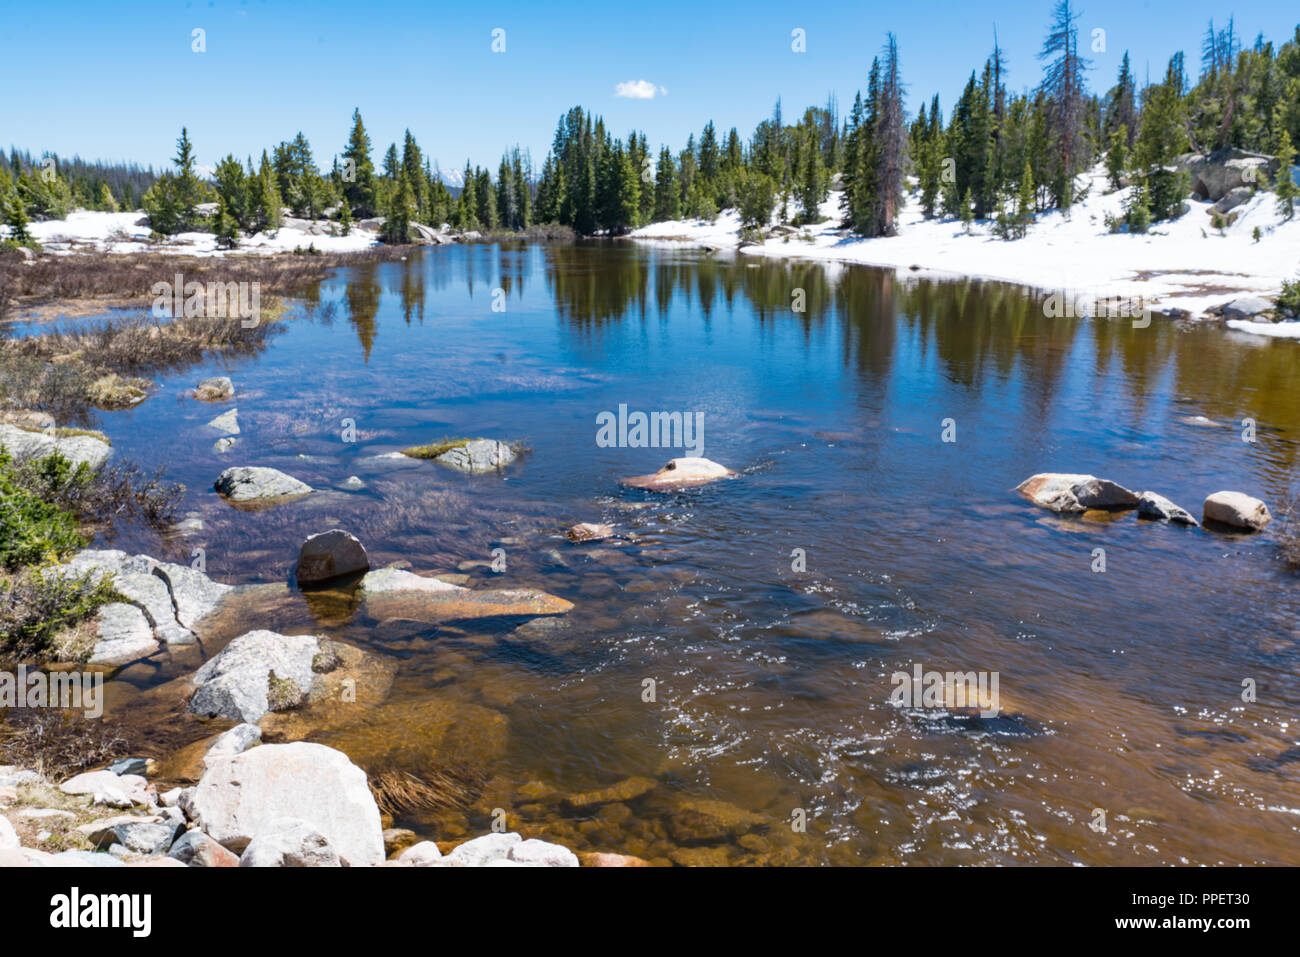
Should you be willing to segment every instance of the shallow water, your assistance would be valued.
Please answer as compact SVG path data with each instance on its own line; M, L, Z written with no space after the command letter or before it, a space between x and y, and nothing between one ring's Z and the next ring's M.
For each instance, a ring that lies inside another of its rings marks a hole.
M365 765L447 770L465 783L456 808L415 812L400 821L437 840L484 832L499 809L511 827L587 850L609 850L686 863L1121 864L1300 863L1298 583L1278 556L1279 521L1260 536L1232 536L1138 521L1134 512L1062 520L1031 506L1012 489L1035 471L1089 472L1163 494L1198 515L1205 494L1233 488L1264 498L1278 513L1287 496L1300 428L1296 345L1160 321L1136 330L1126 320L1044 319L1040 296L992 283L913 281L861 267L716 259L688 250L594 243L571 246L453 246L339 274L291 312L264 355L162 378L157 396L102 421L118 452L183 482L204 529L171 543L181 561L201 547L211 576L231 583L286 583L305 536L338 524L361 537L375 566L405 560L416 572L451 571L504 549L506 572L467 565L473 587L535 585L576 603L567 619L445 627L369 619L343 596L305 598L290 585L223 625L225 638L254 626L331 635L399 658L401 667L387 700L349 723L311 733ZM595 416L625 403L631 410L703 412L704 455L742 472L739 479L670 495L624 489L617 479L653 471L681 450L598 447ZM890 674L924 670L998 672L1003 715L983 722L891 705ZM531 452L501 476L461 476L430 462L373 461L386 452L456 434L525 440ZM210 491L217 473L231 464L276 466L327 492L261 512L236 511ZM234 378L242 433L235 449L220 456L206 422L233 404L194 402L186 390L213 373ZM195 665L180 659L122 673L118 711L144 707L139 692ZM632 777L653 779L654 789L628 800L578 808L565 798ZM575 521L609 521L636 540L571 546L561 532ZM200 732L179 714L165 725L180 741ZM352 474L368 483L361 493L334 488ZM1257 442L1241 441L1244 417L1258 421ZM1241 701L1243 679L1257 683L1258 701ZM805 290L807 312L791 312L793 290ZM806 834L790 827L796 808L807 814ZM957 441L941 442L942 420L951 418ZM792 550L804 549L807 570L792 570Z

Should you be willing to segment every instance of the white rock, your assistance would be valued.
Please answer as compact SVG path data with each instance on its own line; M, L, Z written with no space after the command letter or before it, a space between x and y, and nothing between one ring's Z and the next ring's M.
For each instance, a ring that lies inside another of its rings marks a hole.
M507 833L493 833L476 838L457 846L446 857L447 863L456 866L483 866L490 861L507 857L511 848L522 841L521 835L514 832Z
M178 621L182 626L192 629L205 617L212 612L227 595L235 590L233 586L215 582L202 572L189 566L170 563L157 563L151 572L164 581L171 593Z
M15 849L20 847L19 839L13 826L6 816L0 814L0 850L7 849Z
M117 775L107 769L79 774L62 783L59 787L63 793L71 795L91 795L93 803L122 808L149 804L149 796L146 790L147 781L138 775Z
M92 664L120 664L146 657L158 651L160 645L143 611L134 605L121 602L114 602L99 607L95 621L97 639L88 662Z
M234 852L243 852L256 835L271 828L281 818L295 818L307 822L326 839L346 865L378 865L385 859L380 812L367 784L366 774L339 751L311 742L261 745L227 760L216 761L203 775L192 799L193 816L207 834Z
M579 860L575 853L560 845L536 839L527 839L511 846L508 852L508 857L511 861L528 864L556 867L579 867Z
M198 670L192 678L196 688L189 704L189 712L204 717L222 717L243 722L256 722L271 709L268 699L270 674L273 670L277 679L292 681L305 696L315 678L311 665L313 658L319 651L319 640L314 636L286 636L266 630L257 630L237 637Z
M274 500L305 495L313 491L312 487L278 470L264 467L234 467L224 470L214 484L215 490L224 497L235 502L253 502L261 500Z
M467 590L460 586L437 579L421 576L402 569L385 568L369 572L363 577L360 583L361 588L368 594L409 591L421 591L438 592Z
M270 823L266 828L255 835L244 850L239 862L239 867L341 867L340 858L327 839L308 822L294 818L282 818Z
M671 460L657 472L647 475L637 476L621 480L624 485L652 490L673 490L705 484L724 479L735 478L738 473L720 464L703 457L679 457Z
M400 853L398 860L414 864L414 866L428 866L429 862L439 860L443 857L436 843L429 841L422 841L407 848Z
M1203 520L1250 531L1257 531L1265 527L1271 520L1271 515L1265 503L1260 500L1239 492L1231 491L1219 491L1208 496L1203 505Z
M206 423L209 427L221 432L228 436L240 435L237 409L233 408Z
M243 723L221 734L205 752L203 759L205 769L217 760L233 757L261 743L262 737L261 728L255 724Z
M1016 489L1037 505L1059 513L1076 513L1091 509L1107 509L1132 508L1138 506L1139 496L1128 489L1108 480L1085 474L1059 473L1039 473L1022 482Z

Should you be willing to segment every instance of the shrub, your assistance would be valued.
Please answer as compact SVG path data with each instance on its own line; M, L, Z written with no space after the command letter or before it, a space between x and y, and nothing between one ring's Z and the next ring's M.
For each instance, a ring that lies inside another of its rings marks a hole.
M94 475L84 463L74 469L68 460L58 455L16 465L7 451L0 449L0 566L10 569L60 559L85 546L87 541L80 531L76 515L52 501L54 497L66 494L78 486L88 485Z
M87 619L102 605L120 599L109 579L92 572L79 576L64 575L52 569L25 569L0 585L0 655L17 660L39 660L69 657L67 650L57 647L57 640L69 630Z
M1294 314L1300 314L1300 278L1293 280L1283 280L1281 292L1275 301L1279 307Z

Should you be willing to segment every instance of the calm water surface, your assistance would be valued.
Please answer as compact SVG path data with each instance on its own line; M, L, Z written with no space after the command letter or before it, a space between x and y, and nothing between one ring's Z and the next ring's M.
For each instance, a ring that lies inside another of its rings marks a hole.
M183 482L204 529L172 543L181 560L200 547L215 579L269 586L207 641L207 652L252 626L335 636L401 660L391 695L362 717L309 733L366 765L450 774L463 785L456 807L418 812L400 822L438 840L485 832L497 807L515 828L584 849L621 851L659 860L847 864L1300 864L1298 583L1277 555L1280 524L1253 538L1140 522L1133 513L1062 520L1026 503L1012 489L1035 471L1089 472L1163 494L1197 514L1205 494L1227 487L1263 497L1279 512L1289 490L1300 428L1296 345L1172 323L1044 319L1039 296L996 283L901 281L891 273L855 267L713 259L693 251L606 244L445 247L336 275L295 308L262 356L171 375L140 408L103 417L118 452ZM472 587L537 586L576 603L565 621L442 626L369 619L346 594L307 596L285 586L303 537L337 524L360 536L376 566L403 560L418 572L467 570ZM597 447L596 415L625 403L630 409L704 412L704 454L741 472L740 479L667 496L622 488L618 478L653 471L679 451ZM891 705L891 673L924 669L998 672L1003 716L972 722ZM375 459L386 452L457 434L525 440L532 452L501 476L462 476L431 463ZM215 475L231 464L276 466L326 492L258 514L234 510L210 490ZM195 381L213 373L233 376L242 433L235 450L218 456L206 421L227 408L186 398ZM162 684L197 664L190 658L127 669L118 683L118 714L150 714ZM576 809L565 798L631 777L652 778L655 788L626 802ZM574 521L608 521L635 540L574 547L561 533ZM198 723L176 714L158 727L193 738ZM1242 418L1258 421L1258 442L1241 441ZM807 312L790 311L793 289L806 290ZM352 474L368 483L361 493L336 488ZM807 812L807 834L789 827L795 808ZM1243 679L1256 682L1258 701L1241 701ZM699 807L729 823L700 828ZM956 422L956 442L940 441L945 418ZM655 679L656 701L642 701L643 680ZM505 574L484 566L503 547ZM806 571L792 571L793 550L804 549Z

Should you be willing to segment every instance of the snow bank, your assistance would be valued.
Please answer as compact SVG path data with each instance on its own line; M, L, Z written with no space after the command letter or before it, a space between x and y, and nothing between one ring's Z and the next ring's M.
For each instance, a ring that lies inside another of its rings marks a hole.
M1105 223L1106 215L1121 215L1130 189L1108 193L1104 168L1100 165L1080 180L1089 193L1067 214L1058 211L1041 214L1024 239L1005 241L994 237L991 223L974 223L968 235L958 220L923 220L916 193L911 193L899 219L898 236L865 240L840 230L839 193L833 193L821 211L827 222L801 229L787 241L777 238L740 250L744 254L851 262L939 276L974 276L1097 298L1139 297L1156 311L1178 308L1196 315L1239 294L1276 295L1283 279L1294 277L1300 267L1300 218L1283 224L1276 214L1274 193L1262 191L1236 210L1237 220L1221 234L1211 226L1210 203L1188 199L1189 211L1176 221L1157 223L1148 235L1111 234ZM731 248L738 242L739 217L729 210L714 222L684 221L654 223L630 234L640 241L671 240ZM1257 226L1263 236L1257 244L1251 235ZM812 242L798 237L811 233ZM1253 328L1268 323L1245 323Z
M180 233L160 243L147 242L151 231L141 211L117 213L77 210L64 219L30 223L29 231L47 252L58 254L92 250L116 253L163 252L203 256L278 253L314 245L318 251L332 253L362 250L377 243L376 233L355 226L349 236L315 235L295 225L286 225L272 234L260 233L242 239L236 249L230 251L217 249L215 236L211 233L191 232ZM327 230L330 224L322 222Z

